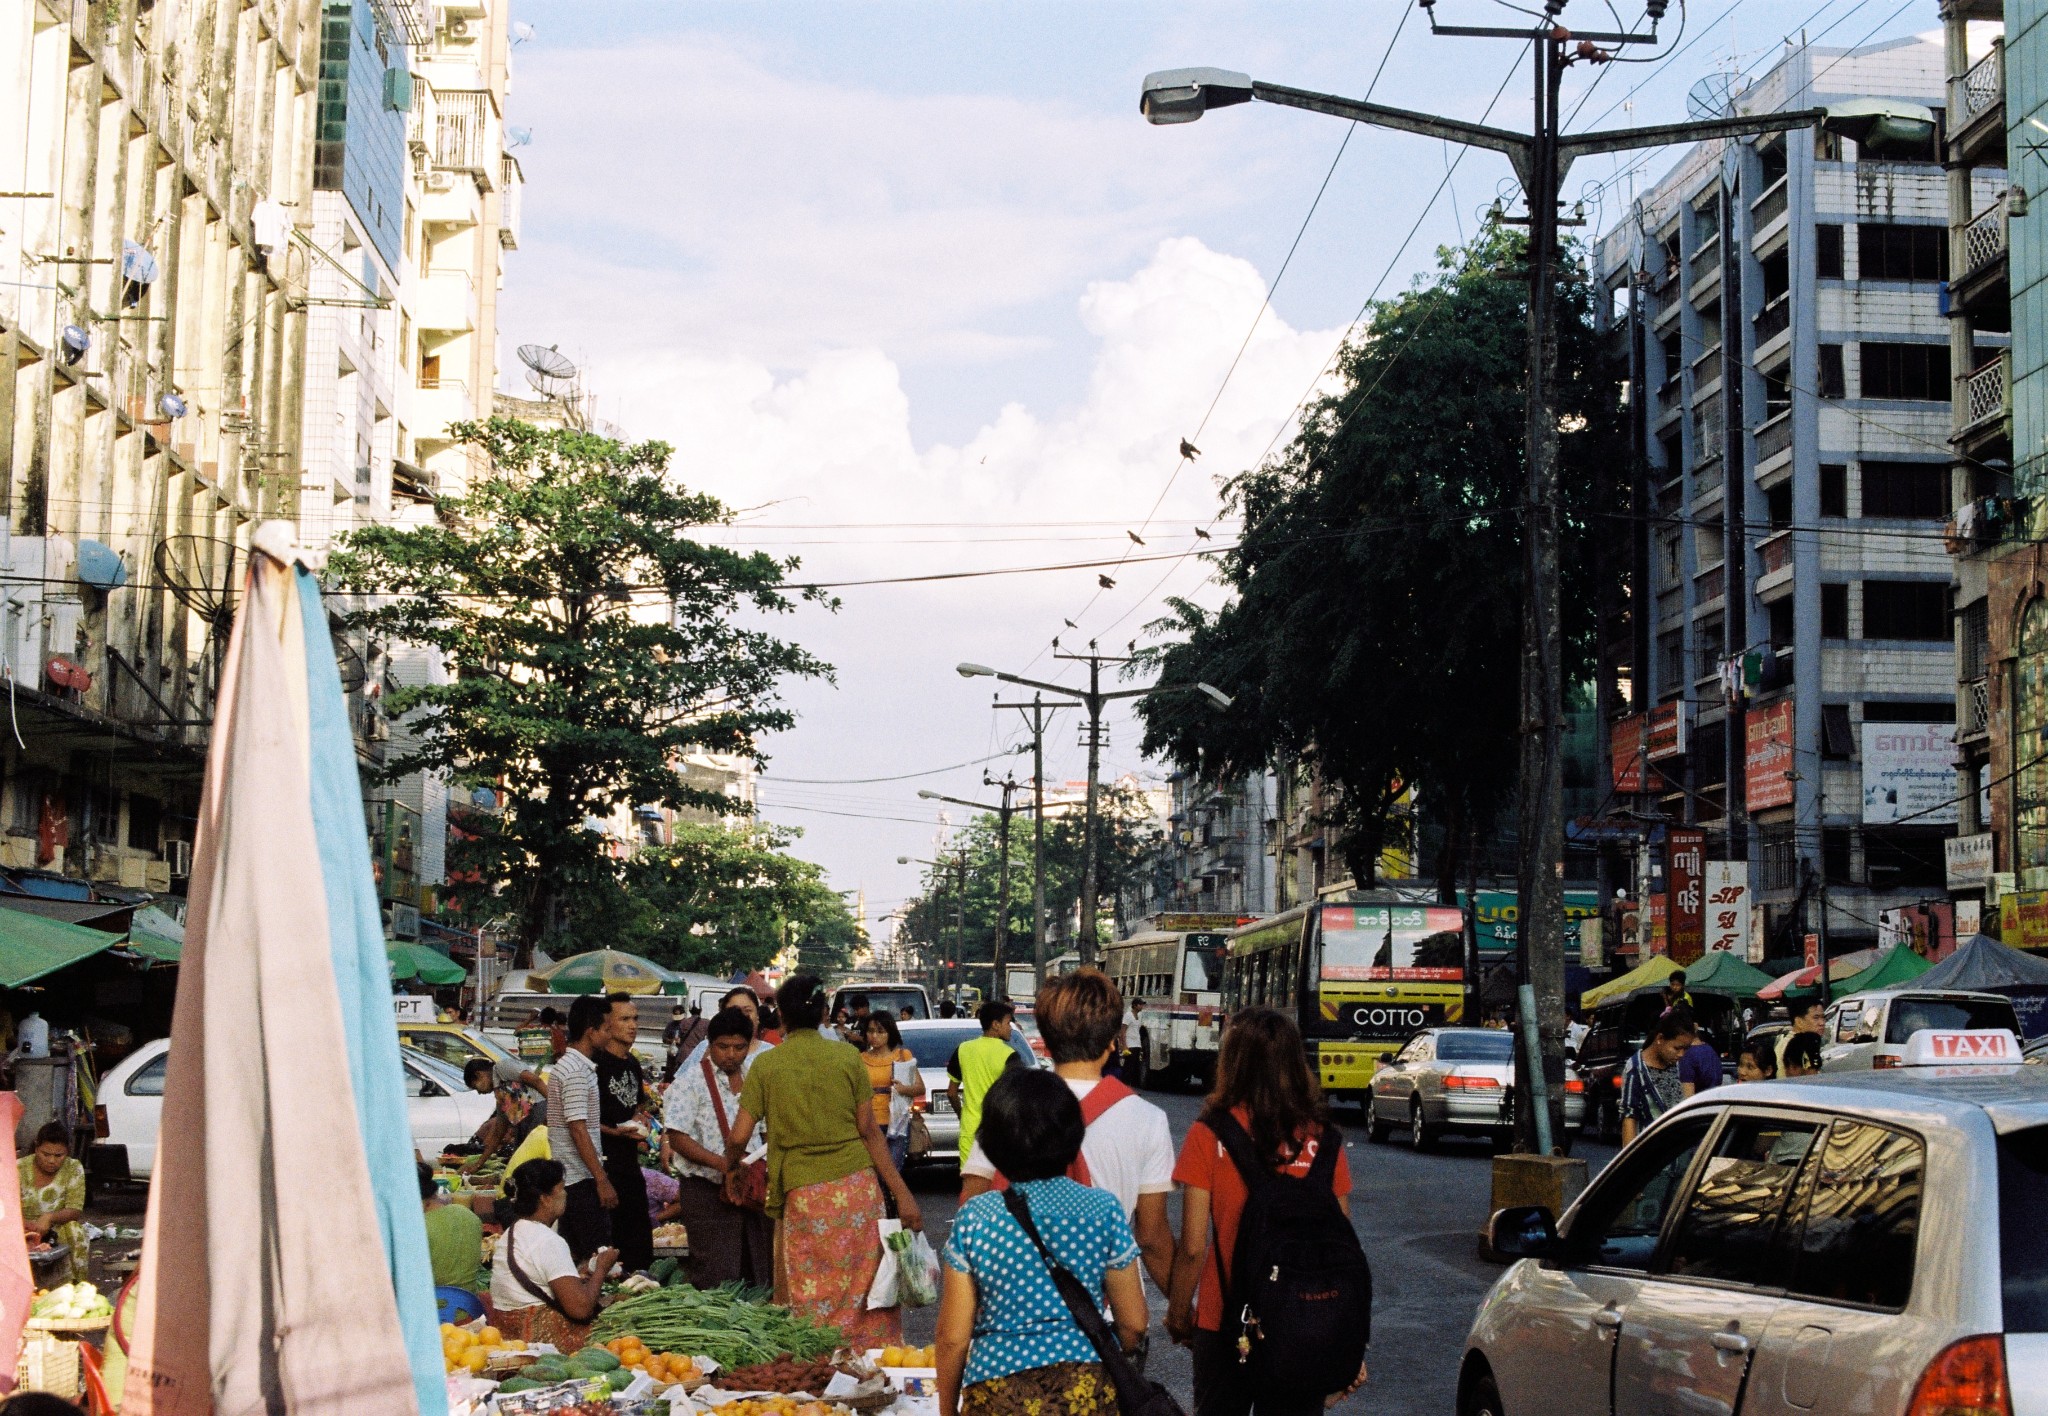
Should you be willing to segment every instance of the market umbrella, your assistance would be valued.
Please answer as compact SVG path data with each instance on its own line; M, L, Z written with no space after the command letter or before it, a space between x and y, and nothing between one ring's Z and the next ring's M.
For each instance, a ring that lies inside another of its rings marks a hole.
M1680 966L1667 955L1659 954L1630 971L1584 992L1581 996L1582 1007L1593 1008L1610 999L1625 997L1639 988L1662 985Z
M543 984L549 993L574 994L622 992L633 994L651 994L680 976L642 957L610 949L600 949L567 957L545 969L532 972L528 977L531 981Z
M1688 989L1741 998L1753 998L1772 982L1772 977L1729 951L1710 951L1686 967Z
M390 964L390 978L394 981L407 981L417 979L433 986L448 986L464 983L468 972L446 956L425 945L409 942L390 942L385 948Z
M1837 998L1857 993L1896 987L1918 979L1934 966L1912 948L1896 946L1881 951L1877 960L1832 990Z
M1803 992L1815 988L1819 978L1818 964L1801 967L1780 976L1758 991L1757 996L1768 1001L1781 1000L1790 994ZM1878 961L1880 951L1873 947L1830 958L1827 974L1831 984L1850 979Z
M445 1388L381 929L361 817L360 785L324 611L285 522L258 528L225 661L199 818L188 913L123 1416L205 1416L290 1411L296 1416L346 1416L369 1411L444 1416Z

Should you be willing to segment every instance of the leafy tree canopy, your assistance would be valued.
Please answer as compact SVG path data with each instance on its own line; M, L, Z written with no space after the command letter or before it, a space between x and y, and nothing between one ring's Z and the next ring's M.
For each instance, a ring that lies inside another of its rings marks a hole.
M1217 782L1288 757L1314 766L1341 791L1334 831L1354 878L1370 884L1381 849L1408 831L1410 818L1394 806L1408 783L1449 844L1437 861L1442 885L1470 831L1487 829L1513 795L1518 749L1527 276L1520 233L1495 232L1468 248L1440 251L1437 272L1371 309L1367 330L1341 353L1336 390L1307 407L1299 433L1278 457L1229 481L1226 499L1246 524L1240 544L1217 558L1230 598L1218 611L1176 599L1138 660L1168 684L1214 683L1236 698L1224 713L1189 693L1140 698L1146 749ZM1567 259L1558 292L1566 529L1562 554L1569 677L1580 677L1590 656L1589 492L1597 459L1618 456L1622 424L1582 265Z
M472 890L508 901L518 914L523 942L574 948L610 940L578 940L578 909L598 909L618 869L585 821L643 802L730 811L730 800L685 784L675 767L687 751L752 755L761 734L793 725L777 689L790 676L828 676L828 666L763 625L795 607L784 580L797 562L705 543L690 532L731 521L720 500L681 487L668 471L669 447L499 419L456 425L455 434L479 452L484 468L465 495L438 502L436 525L366 527L351 534L329 567L339 589L364 595L367 606L351 618L388 640L431 647L448 666L448 682L405 687L388 700L392 712L406 715L414 746L393 754L384 775L437 772L459 786L491 785L505 798L502 813L477 819L478 837L465 852Z

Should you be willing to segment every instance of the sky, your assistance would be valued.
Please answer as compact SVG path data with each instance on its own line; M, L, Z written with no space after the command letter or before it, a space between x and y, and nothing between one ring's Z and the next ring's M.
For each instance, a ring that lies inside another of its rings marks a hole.
M1025 742L1018 713L992 709L991 680L956 675L961 660L1064 684L1082 679L1052 648L1125 654L1175 594L1215 603L1195 529L1228 540L1217 484L1284 443L1293 415L1370 299L1404 288L1516 193L1504 158L1261 103L1219 111L1190 126L1152 127L1137 112L1144 74L1208 64L1284 84L1519 128L1529 123L1531 68L1516 42L1431 36L1425 15L1394 0L1233 4L1161 0L514 0L533 36L516 45L507 123L523 131L523 232L500 304L502 386L518 388L517 344L556 344L580 366L600 420L674 446L673 475L737 510L717 540L802 559L796 579L836 584L837 610L806 605L774 625L834 666L833 679L787 685L798 726L763 743L762 816L804 832L795 848L880 918L920 888L917 865L968 812L919 799L918 789L992 802L983 771L1029 776L1029 757L991 757ZM1716 72L1764 73L1789 43L1850 46L1932 28L1933 0L1705 0L1670 7L1652 63L1570 69L1563 100L1574 129L1683 120L1687 88ZM1566 186L1598 232L1676 160L1670 151L1581 162ZM1127 710L1114 710L1103 773L1162 780ZM1086 758L1069 711L1047 731L1048 781L1080 780ZM1437 0L1443 24L1517 23L1500 0ZM1020 567L1073 567L896 584L847 583ZM1575 0L1563 21L1611 28L1606 4Z

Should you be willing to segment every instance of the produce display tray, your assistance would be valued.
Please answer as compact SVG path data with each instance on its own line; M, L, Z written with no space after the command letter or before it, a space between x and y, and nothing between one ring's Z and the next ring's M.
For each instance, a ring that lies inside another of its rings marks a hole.
M655 1258L675 1258L680 1259L689 1257L691 1251L688 1244L673 1246L656 1246L651 1250Z

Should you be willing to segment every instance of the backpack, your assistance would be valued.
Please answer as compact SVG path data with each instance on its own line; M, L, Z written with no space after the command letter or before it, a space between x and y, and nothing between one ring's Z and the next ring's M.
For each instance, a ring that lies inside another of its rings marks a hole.
M1080 1102L1084 1128L1091 1128L1099 1118L1120 1101L1137 1093L1120 1079L1104 1077ZM1084 1154L1078 1153L1066 1172L1068 1177L1085 1186L1092 1186L1092 1173ZM998 1171L991 1177L991 1188L999 1191L1008 1189L1009 1181Z
M1256 1153L1252 1139L1234 1118L1226 1114L1209 1122L1248 1190L1233 1251L1223 1269L1225 1285L1225 1336L1232 1339L1256 1389L1282 1397L1320 1398L1347 1389L1355 1381L1369 1340L1372 1281L1367 1255L1331 1187L1342 1135L1326 1126L1307 1176L1280 1175Z

